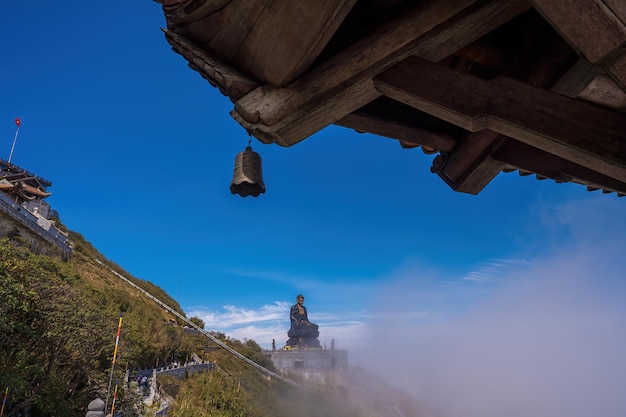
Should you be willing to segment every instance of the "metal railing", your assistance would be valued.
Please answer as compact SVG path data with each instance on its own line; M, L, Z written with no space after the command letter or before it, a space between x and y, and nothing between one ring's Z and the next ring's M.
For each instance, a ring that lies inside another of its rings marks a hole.
M42 238L60 248L67 257L71 256L72 250L68 243L67 236L53 226L50 226L53 232L42 227L38 222L38 217L31 213L20 205L12 201L4 192L0 192L0 209L9 216L22 224Z
M252 366L270 377L290 385L299 386L297 383L281 376L270 370L258 364L235 350L214 336L209 332L201 328L186 317L152 295L147 291L137 285L127 278L110 268L111 272L127 283L141 292L160 306L186 323L197 330L203 335L211 340L216 344L236 357ZM102 264L102 262L96 259L96 261Z

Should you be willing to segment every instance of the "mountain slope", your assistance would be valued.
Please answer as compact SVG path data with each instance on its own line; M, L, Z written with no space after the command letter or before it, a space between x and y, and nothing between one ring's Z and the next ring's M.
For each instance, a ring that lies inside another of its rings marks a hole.
M75 244L73 256L67 261L42 253L54 253L46 244L33 239L20 224L10 225L10 221L5 218L2 223L8 235L0 240L0 360L0 386L9 388L4 413L9 416L28 410L34 415L75 416L84 415L86 405L97 396L105 399L120 312L124 318L115 378L123 381L124 368L135 369L149 366L159 359L163 362L177 350L182 354L186 353L182 328L165 325L171 316L131 287L124 283L112 273L113 268L131 279L138 285L180 311L178 304L161 289L148 282L133 278L116 265L106 260L80 234L70 233L70 237ZM124 403L124 396L121 392L120 403Z
M205 351L203 359L215 361L221 371L214 371L181 380L159 378L160 387L175 399L168 415L175 417L192 416L253 417L355 417L359 416L422 417L413 401L406 395L363 370L352 368L338 374L330 386L299 387L269 378L250 365L223 349L203 349L212 345L211 341L197 333L184 332L183 327L171 325L172 315L115 274L120 274L184 316L180 307L165 291L151 283L135 278L105 258L78 233L69 232L74 248L72 259L65 260L50 246L7 218L0 221L0 256L0 385L9 389L4 414L9 417L19 415L67 417L85 416L87 404L97 397L106 399L119 317L124 316L113 382L120 381L115 408L127 415L139 415L137 392L123 385L126 370L143 369ZM271 362L254 340L239 341L215 334L226 345L265 368L275 371Z

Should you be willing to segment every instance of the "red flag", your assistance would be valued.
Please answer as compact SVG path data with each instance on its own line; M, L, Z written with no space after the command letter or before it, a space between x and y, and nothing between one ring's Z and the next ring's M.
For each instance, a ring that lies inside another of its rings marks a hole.
M18 128L20 127L21 122L19 118L16 118L15 121Z

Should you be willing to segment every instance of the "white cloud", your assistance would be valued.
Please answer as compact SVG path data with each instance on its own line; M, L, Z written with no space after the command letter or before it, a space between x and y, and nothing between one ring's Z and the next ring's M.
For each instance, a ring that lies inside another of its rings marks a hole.
M192 308L187 314L189 317L196 316L203 320L207 329L222 331L234 327L239 327L244 324L281 321L288 317L289 304L285 302L275 302L274 304L266 305L257 310L234 306L235 305L227 305L223 306L223 311L207 311L200 307Z
M240 340L251 339L255 341L265 348L270 349L272 338L276 341L277 347L282 347L287 339L287 332L290 326L289 319L289 313L290 303L284 302L276 302L270 305L266 305L256 310L232 305L225 305L221 311L207 311L199 306L186 313L188 317L196 316L204 321L206 329L223 332L229 337ZM353 319L348 315L340 315L321 312L315 315L316 322L320 327L320 335L319 339L322 345L329 347L334 339L345 348L359 343L363 338L362 334L364 327L363 322Z
M523 266L528 264L528 261L521 259L506 259L502 260L492 260L479 264L477 269L475 271L471 271L466 275L461 278L463 280L479 282L493 282L512 268Z
M340 305L345 311L315 310L311 318L320 325L320 341L328 346L334 338L337 348L348 349L351 362L361 364L405 389L446 417L586 417L590 415L621 417L626 406L622 391L626 384L626 362L622 359L626 346L626 313L624 272L626 264L626 221L622 200L604 199L537 208L544 222L529 217L530 228L523 233L535 232L532 256L527 252L518 257L487 260L463 276L445 276L429 265L406 263L376 283L357 283L359 295L371 296L372 302L359 307ZM289 302L278 302L255 310L229 305L218 311L193 311L213 329L220 330L237 339L253 339L267 349L274 338L279 348L287 338ZM349 282L335 286L337 298L349 293ZM313 299L321 301L321 291Z
M544 251L535 256L532 262L513 263L502 269L496 266L499 279L485 291L476 291L486 283L464 280L465 285L444 285L434 277L420 276L408 269L395 273L374 311L382 311L388 317L381 322L372 322L367 326L372 342L351 354L354 359L368 365L371 369L402 387L447 417L586 417L592 415L607 417L622 417L626 406L623 390L626 385L626 361L622 360L626 347L626 313L624 272L626 265L626 221L623 204L618 207L612 199L602 204L593 199L550 208L546 230ZM434 312L430 317L424 310Z

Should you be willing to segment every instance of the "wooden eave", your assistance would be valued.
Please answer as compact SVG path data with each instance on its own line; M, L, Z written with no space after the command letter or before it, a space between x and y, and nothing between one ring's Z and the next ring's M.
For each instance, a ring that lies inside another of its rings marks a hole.
M42 177L36 175L10 162L0 159L0 179L5 179L15 184L24 183L45 191L46 187L53 185L50 181Z
M457 191L478 194L498 173L517 170L523 175L535 174L538 179L549 178L558 182L574 182L609 193L626 194L626 8L621 0L309 0L161 0L167 22L166 39L199 73L235 103L231 116L261 142L291 146L332 124L397 140L404 148L421 147L427 153L436 153L431 170Z

